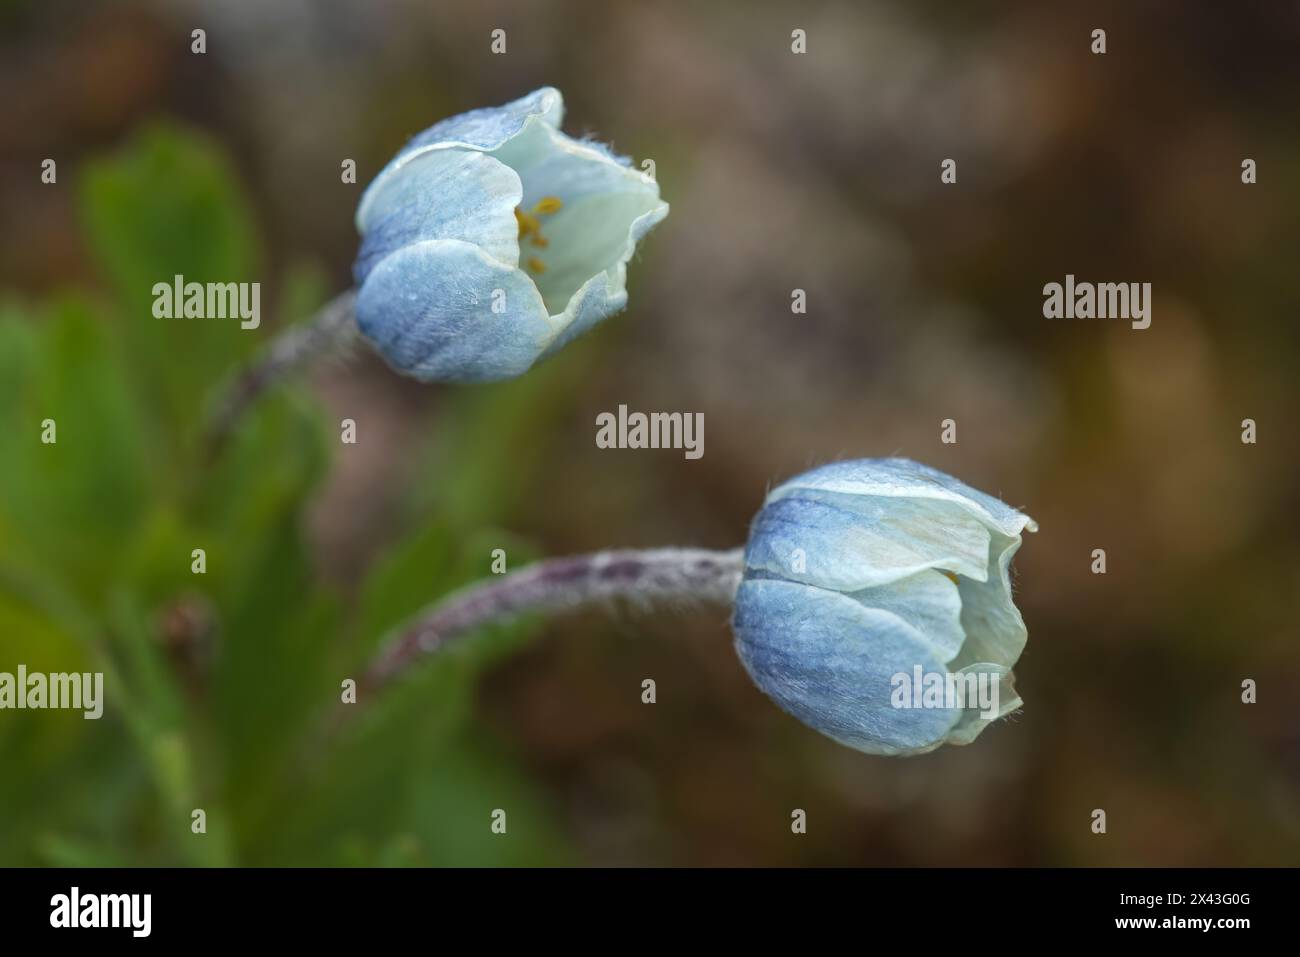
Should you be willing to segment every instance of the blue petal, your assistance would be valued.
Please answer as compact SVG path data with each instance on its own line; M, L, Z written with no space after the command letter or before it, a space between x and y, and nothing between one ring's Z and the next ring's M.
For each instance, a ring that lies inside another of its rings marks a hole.
M404 166L429 151L455 147L486 152L498 149L535 123L541 123L557 129L563 117L563 100L559 91L551 87L543 87L524 97L502 106L478 109L440 121L410 140L373 180L363 196L357 210L357 227L364 234L370 224L370 206L386 187L387 180Z
M875 754L921 753L939 746L963 714L959 708L894 708L892 676L900 672L911 676L917 664L927 673L948 673L943 664L935 659L914 629L889 612L865 608L846 596L800 584L766 580L746 580L737 593L734 623L737 653L754 682L788 712L811 727L852 748Z
M1037 527L1033 520L998 499L979 491L940 471L904 458L845 460L827 465L798 476L774 490L768 499L783 497L796 489L855 495L934 499L958 504L1006 536L1017 536L1025 529L1035 531Z
M489 381L513 377L528 369L554 337L553 327L536 287L525 274L494 259L475 246L456 240L431 240L404 247L380 260L359 290L356 309L360 328L397 370L426 381ZM492 312L497 290L504 292L504 312Z
M963 605L958 584L941 571L927 570L891 583L853 592L848 595L865 607L878 609L894 614L916 630L939 661L951 662L963 648L966 636L963 626Z
M802 488L767 503L755 519L746 550L746 569L847 593L886 584L934 567L977 579L986 578L990 532L966 512L947 503L915 499L834 495L825 500L804 497Z
M513 212L521 201L522 187L517 173L486 154L456 149L427 152L397 172L369 208L369 225L354 265L354 280L360 287L377 263L398 248L428 239L453 239L475 244L508 267L519 264L518 224Z

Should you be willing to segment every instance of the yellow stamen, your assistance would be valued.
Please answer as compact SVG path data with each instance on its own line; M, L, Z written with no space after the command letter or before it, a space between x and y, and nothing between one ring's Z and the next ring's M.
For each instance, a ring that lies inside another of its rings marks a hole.
M514 211L518 224L520 238L534 234L540 233L540 221L534 216L516 208Z
M532 246L541 249L549 247L549 240L542 235L540 217L553 214L562 208L562 202L558 197L546 196L536 203L530 214L517 207L514 211L518 224L518 236L520 240L528 237ZM526 262L527 267L536 274L544 273L547 266L536 256L529 258Z

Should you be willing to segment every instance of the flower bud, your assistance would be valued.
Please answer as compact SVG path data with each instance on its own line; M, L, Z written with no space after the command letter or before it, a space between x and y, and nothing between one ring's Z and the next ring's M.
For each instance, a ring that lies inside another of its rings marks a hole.
M426 381L482 381L512 378L627 304L626 267L644 233L668 214L655 181L600 144L572 138L559 131L564 106L559 91L548 87L501 107L476 110L441 121L411 140L369 185L357 209L356 223L363 238L353 272L359 290L355 311L360 329L396 370Z
M754 682L790 714L837 741L863 752L892 755L925 753L945 743L969 744L990 721L1020 707L1011 670L1025 646L1027 631L1012 598L1009 568L1024 531L1038 528L1027 515L932 468L898 458L839 462L802 474L770 492L752 527L733 619L737 653Z

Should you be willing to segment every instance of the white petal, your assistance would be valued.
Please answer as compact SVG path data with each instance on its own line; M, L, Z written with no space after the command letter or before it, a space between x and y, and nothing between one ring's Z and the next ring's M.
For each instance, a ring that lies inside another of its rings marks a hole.
M612 305L601 313L607 315L623 306L612 302L625 291L627 264L644 234L668 214L668 205L660 199L657 183L595 144L579 142L558 131L538 125L492 155L514 168L523 182L522 209L529 210L544 197L556 197L563 203L559 211L542 219L542 231L549 242L545 249L531 250L525 242L521 250L521 257L538 256L546 270L534 277L552 315L568 312L592 314L591 291L583 288L602 272L607 278L605 296ZM577 309L580 291L587 302Z
M1014 675L1007 669L992 663L981 662L969 666L955 673L962 675L986 673L997 682L998 694L998 706L995 714L989 716L978 706L972 707L969 699L958 720L948 734L946 743L957 745L969 745L993 721L1022 707L1023 703L1014 689Z
M627 264L633 255L640 240L652 227L668 215L668 203L659 202L655 207L642 214L630 223L620 245L615 243L614 261L586 281L568 300L561 313L553 316L560 331L550 350L555 351L606 317L623 309L627 301ZM564 240L560 240L553 248L562 249ZM556 293L557 298L563 297L563 289ZM539 286L545 297L545 288L540 281ZM573 275L579 274L581 270L575 268Z
M985 582L962 578L959 584L962 606L961 621L967 639L961 651L950 667L960 667L977 662L991 662L1010 668L1019 658L1027 644L1027 630L1022 617L1011 596L1010 564L1021 543L1020 537L1011 539L994 535L989 548L989 568Z

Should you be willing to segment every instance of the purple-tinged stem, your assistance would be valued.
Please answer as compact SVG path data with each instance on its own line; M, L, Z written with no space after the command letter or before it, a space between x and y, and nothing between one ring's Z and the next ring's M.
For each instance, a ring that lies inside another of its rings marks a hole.
M319 359L344 352L355 342L359 334L355 319L356 290L348 290L331 300L306 322L292 326L280 333L264 352L230 382L216 401L207 432L207 447L212 454L219 450L252 404L273 385Z
M730 605L739 586L743 565L743 549L720 551L689 548L670 548L651 550L617 550L542 561L506 575L459 590L423 612L391 640L369 667L362 685L372 691L405 672L424 655L437 652L453 640L486 626L530 613L575 610L623 599L648 609L698 604Z

